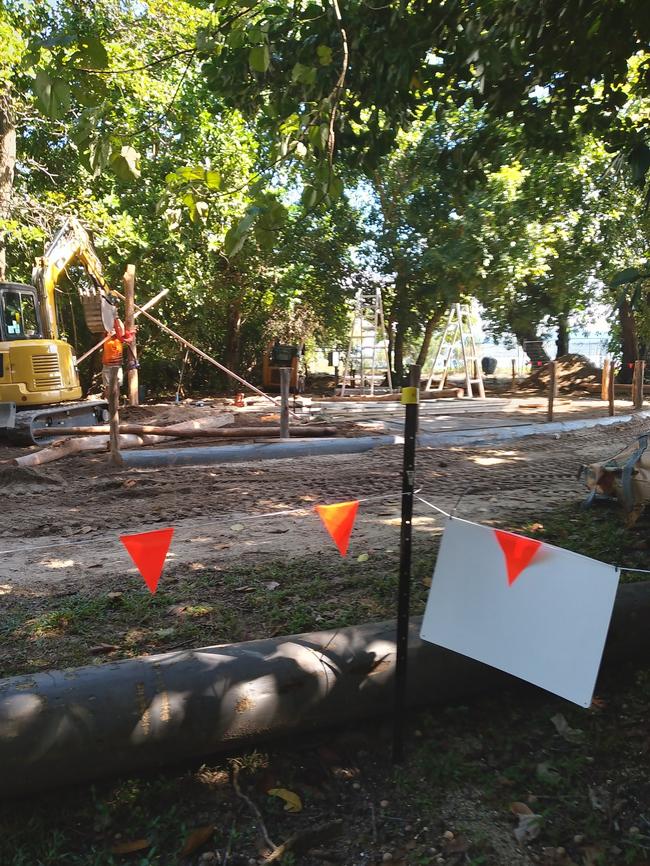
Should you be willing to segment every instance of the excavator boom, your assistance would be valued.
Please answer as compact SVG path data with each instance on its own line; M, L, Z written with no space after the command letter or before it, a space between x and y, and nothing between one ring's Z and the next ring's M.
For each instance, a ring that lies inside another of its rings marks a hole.
M55 292L58 282L68 266L76 262L83 266L90 279L90 286L78 288L81 298L86 324L91 333L98 334L112 331L116 314L115 307L111 300L111 292L103 276L101 264L88 233L76 218L69 217L55 235L32 271L32 282L38 292L44 336L55 341L59 335L55 302Z

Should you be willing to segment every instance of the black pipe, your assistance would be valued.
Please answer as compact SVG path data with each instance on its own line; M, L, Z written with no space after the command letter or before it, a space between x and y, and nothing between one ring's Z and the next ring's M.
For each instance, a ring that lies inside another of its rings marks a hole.
M9 797L120 773L132 773L235 749L294 731L352 724L366 718L384 716L392 705L395 659L395 627L393 621L322 632L178 652L0 680L0 796ZM408 648L408 706L453 702L489 689L503 688L515 682L512 677L444 649L419 641L419 619L411 619ZM608 665L627 658L642 664L650 661L650 583L625 585L619 589L605 655Z

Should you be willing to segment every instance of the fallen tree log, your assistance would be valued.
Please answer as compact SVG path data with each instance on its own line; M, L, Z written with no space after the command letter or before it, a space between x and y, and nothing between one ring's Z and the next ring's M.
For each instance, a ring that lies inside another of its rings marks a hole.
M60 436L69 437L55 442L39 451L16 458L12 463L22 466L37 466L52 462L77 453L88 452L102 452L108 450L110 443L110 435L105 435L111 430L107 424L88 427L68 427L54 428L50 427L35 431L35 435L42 435L50 438L60 430ZM123 430L119 442L120 448L129 449L168 442L178 432L201 431L214 433L215 430L234 422L233 413L225 413L190 420L160 428L165 431L164 435L151 435ZM82 430L86 431L86 438L80 439L69 438L71 431ZM127 426L144 428L144 425L123 425Z
M230 439L280 437L280 428L268 426L256 426L222 429L199 429L176 426L160 426L125 423L121 423L118 430L122 434L149 435L178 438L226 438ZM337 432L337 428L330 426L303 425L290 427L290 436L301 437L335 436ZM109 430L108 424L95 426L71 427L63 427L53 435L69 436L73 435L98 436L106 434ZM42 435L53 436L52 428L44 428ZM39 430L34 434L39 436Z
M335 726L348 725L385 716L393 705L396 639L393 621L158 655L60 671L51 671L0 680L0 796L13 797L75 782L154 768L264 743L271 737ZM494 693L522 682L487 666L419 639L420 618L410 622L408 705L451 703L487 691ZM625 659L642 665L650 660L650 582L619 586L603 662L610 668Z
M23 455L13 460L14 465L31 467L43 465L76 454L86 452L106 452L110 444L110 436L106 434L74 438L68 437L52 444L38 451ZM119 439L119 449L131 449L154 444L168 443L172 437L168 436L138 436L131 434L120 434Z

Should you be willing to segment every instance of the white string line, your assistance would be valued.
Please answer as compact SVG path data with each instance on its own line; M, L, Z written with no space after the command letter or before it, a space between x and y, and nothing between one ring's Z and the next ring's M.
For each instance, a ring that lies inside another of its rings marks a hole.
M236 517L232 515L224 517L199 519L192 521L193 525L210 525L228 523L235 524L239 522L278 518L293 514L305 516L314 510L314 506L304 506L297 508ZM97 539L94 535L92 538L53 542L41 545L33 545L4 550L0 550L0 555L8 555L18 553L26 553L39 550L48 550L52 548L67 547L97 543ZM366 497L356 500L349 500L361 503L405 495L394 492L387 492ZM117 531L119 535L129 533Z
M437 512L451 519L451 515L447 512L420 496L416 496L415 498Z
M451 515L450 515L442 509L432 503L429 502L422 497L421 496L414 497L437 512L451 519ZM650 574L650 569L646 569L635 567L628 567L615 565L614 567L621 571L636 572Z
M242 522L263 519L271 519L295 514L299 514L304 516L313 511L315 506L297 508L251 515L246 515L236 518L231 515L223 518L211 518L193 521L194 525L209 524L219 524L235 520ZM79 539L62 542L58 542L4 550L0 550L0 555L9 555L17 553L27 553L38 550L48 550L52 548L66 547L96 543L95 537L83 540ZM451 515L444 510L417 494L423 489L419 488L412 493L402 493L401 496L413 495L416 499L443 516L451 519ZM384 493L349 501L356 501L361 503L398 496L396 492ZM650 574L650 569L620 566L615 566L620 571L636 572Z

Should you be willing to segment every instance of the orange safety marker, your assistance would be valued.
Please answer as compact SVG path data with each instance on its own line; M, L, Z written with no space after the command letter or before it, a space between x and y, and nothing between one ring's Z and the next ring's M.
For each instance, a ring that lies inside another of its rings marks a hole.
M521 573L531 562L543 542L500 530L493 530L505 557L509 585L512 585Z
M360 501L355 500L327 505L316 505L315 508L327 531L335 543L342 556L346 555L348 549L350 536L354 525Z
M156 592L174 531L173 527L147 532L120 536L120 540L126 549L152 594Z

